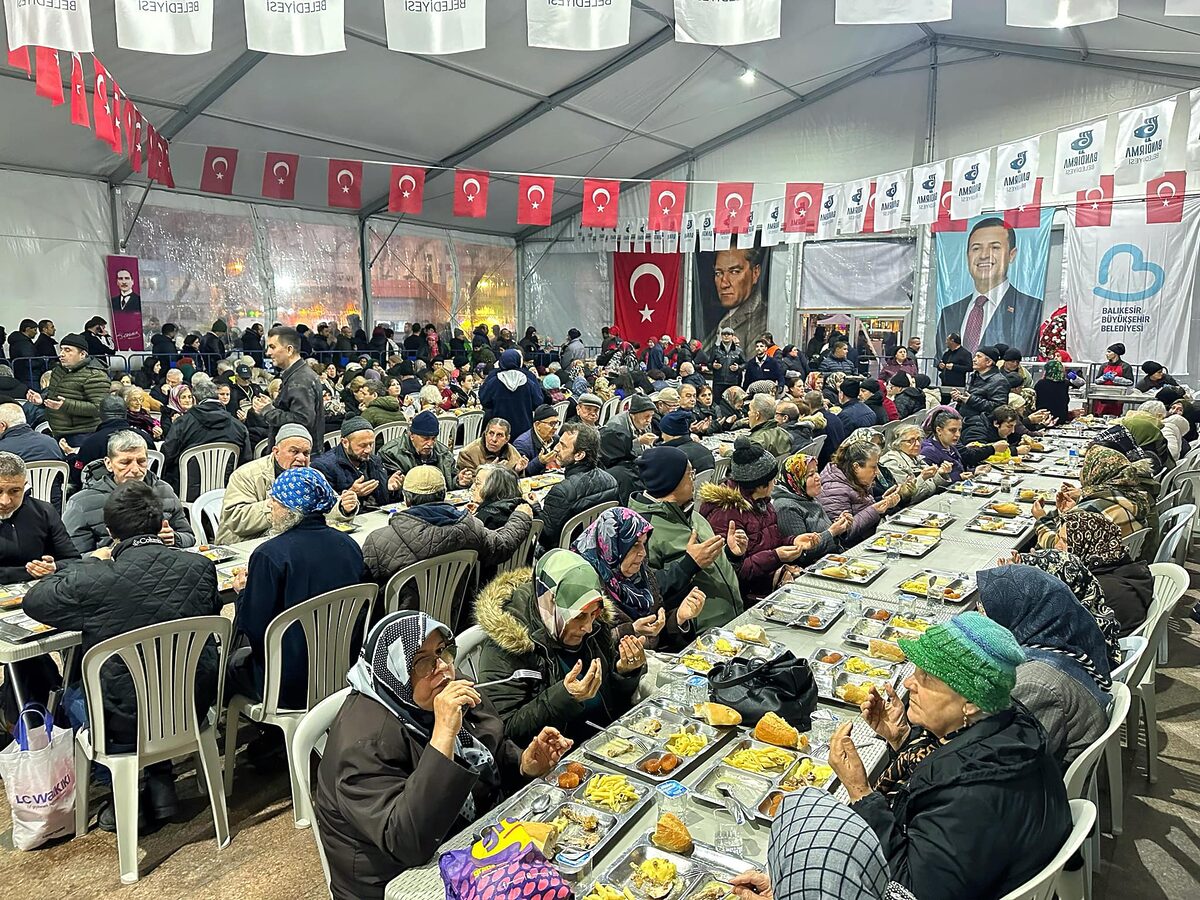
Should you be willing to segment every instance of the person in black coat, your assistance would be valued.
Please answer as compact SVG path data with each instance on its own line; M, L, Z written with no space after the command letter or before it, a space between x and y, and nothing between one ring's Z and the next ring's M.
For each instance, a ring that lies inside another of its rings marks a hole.
M0 451L0 584L11 584L41 578L53 573L63 561L79 560L79 554L54 507L27 494L25 462L14 454Z
M113 352L114 348L106 333L106 322L102 317L94 316L85 323L83 335L86 343L89 356L97 360L103 367L108 365L108 355Z
M961 343L961 336L956 333L950 333L946 339L946 350L942 355L941 362L937 365L940 372L940 383L943 388L961 388L965 387L967 376L972 370L972 355Z
M242 348L244 353L252 358L256 367L263 368L264 362L263 325L256 323L246 329L242 335ZM304 356L303 349L303 344L301 350L301 355Z
M760 339L755 341L754 347L755 355L745 362L743 386L748 389L750 385L757 381L764 380L770 381L782 386L784 379L784 368L780 361L767 355L768 346L765 340Z
M967 381L965 389L954 389L951 393L951 398L958 403L958 408L965 422L972 418L990 415L996 407L1007 403L1010 391L1008 381L996 366L1001 354L994 346L981 346L972 359L973 372Z
M903 419L922 411L926 408L926 399L923 392L913 385L908 375L903 372L898 372L891 379L889 383L894 390L892 397L899 418Z
M348 490L354 490L364 508L378 508L392 501L401 487L404 473L398 470L389 478L386 467L381 456L375 452L376 434L367 419L355 416L345 420L340 429L341 443L312 460L311 466L321 472L339 495Z
M37 355L34 342L37 335L37 323L30 319L23 319L18 330L8 336L8 353L14 372L14 376L30 388L38 389L40 377L45 368L41 361L34 359Z
M521 352L510 348L501 354L499 369L489 374L480 391L480 401L485 413L484 426L493 417L503 418L509 422L514 435L521 435L532 427L533 411L545 401L544 390L536 378L522 366Z
M544 525L540 540L541 548L548 550L558 546L563 534L565 523L574 516L602 502L623 502L619 496L617 479L606 468L599 468L600 448L599 432L593 427L582 423L572 423L564 426L556 446L558 462L564 473L564 480L553 486L543 500L542 517Z
M81 485L82 472L90 463L107 456L108 440L115 434L121 431L134 431L142 437L148 448L155 445L152 436L143 429L132 427L127 420L128 411L125 401L115 395L110 395L99 404L100 424L96 431L88 435L76 436L77 446L73 447L73 453L67 460L71 467L69 482L75 489Z
M227 349L224 340L229 328L223 319L216 319L212 327L202 338L199 345L199 352L201 356L197 368L206 372L211 375L216 374L216 363L227 355Z
M162 360L164 370L168 367L179 352L176 342L178 327L173 323L168 322L163 325L158 333L151 335L151 351L154 356Z
M139 628L192 617L220 615L221 607L214 564L203 556L166 547L158 535L163 519L163 506L151 487L138 480L119 485L104 503L104 522L116 543L89 554L90 558L40 580L27 592L22 609L32 618L60 629L82 631L82 653L102 641ZM137 747L136 702L132 679L125 664L114 658L101 667L107 752L129 752ZM146 767L146 788L150 809L156 819L167 820L178 810L172 765L169 760ZM195 682L196 709L202 719L216 700L220 656L214 639L209 637L200 653ZM62 703L75 728L87 725L87 709L81 684L68 685ZM116 826L111 807L99 813L99 827L112 831Z
M688 458L696 474L713 469L716 464L712 452L700 442L692 438L691 427L694 418L690 412L680 409L663 416L659 423L662 437L661 446L669 446L678 447Z
M58 343L53 337L56 332L55 322L48 319L43 319L38 324L38 333L34 343L35 355L43 358L43 371L53 368L54 363L45 358L56 358L58 353Z
M281 389L273 402L268 395L258 395L252 401L252 412L267 424L269 439L273 445L279 428L288 423L301 424L309 430L313 447L324 447L325 420L324 393L322 383L312 368L300 355L300 336L293 327L279 326L271 329L268 335L267 353L275 366L281 373Z
M1168 372L1166 367L1155 361L1149 360L1142 363L1141 369L1145 377L1139 380L1136 386L1136 390L1145 393L1151 392L1168 385L1178 387L1178 382Z
M174 419L162 447L164 463L162 476L178 494L180 490L180 458L184 452L204 444L223 442L232 443L240 450L229 471L253 459L253 448L246 425L236 419L218 399L216 386L210 379L194 378L192 388L195 404L190 410ZM195 496L180 496L182 502L189 503L195 500ZM191 479L193 491L198 490L198 476Z

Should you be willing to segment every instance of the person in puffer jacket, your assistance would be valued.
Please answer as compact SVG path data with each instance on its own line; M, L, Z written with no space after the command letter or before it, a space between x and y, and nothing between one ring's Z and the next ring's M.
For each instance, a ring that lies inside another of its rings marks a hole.
M491 418L498 417L507 420L510 425L512 434L521 435L532 427L534 410L544 402L545 395L542 386L534 376L522 367L521 352L515 349L507 349L500 355L499 370L489 374L480 391L480 400L485 412L484 427Z
M844 443L821 474L822 488L819 497L820 504L832 519L848 511L853 517L853 524L844 537L846 545L856 544L874 533L882 515L899 504L902 498L898 486L890 487L879 501L874 501L872 488L878 474L879 450L871 441L859 440Z
M818 544L801 558L800 565L805 565L840 549L839 539L852 525L853 517L847 510L832 521L818 501L822 486L816 457L796 452L780 464L780 479L773 490L772 499L781 533L786 538L793 538L799 535L815 533L820 537Z
M553 486L542 501L543 530L539 541L541 549L548 550L558 546L565 525L568 520L595 505L606 502L621 503L617 478L599 466L600 438L598 430L584 423L574 422L564 426L555 448L559 465L564 473L564 480Z
M163 477L178 495L180 488L180 458L187 450L211 443L233 443L238 449L238 456L233 459L221 483L227 480L233 469L253 460L253 450L246 426L235 418L218 399L216 384L206 376L193 378L192 389L195 405L185 413L174 420L162 448L164 458ZM199 464L192 463L190 476L190 496L182 498L185 502L193 502L200 493Z
M61 629L82 631L82 652L111 637L143 627L191 617L220 615L215 564L200 554L181 552L165 545L159 536L165 510L153 487L139 480L120 484L107 494L103 506L103 522L114 543L80 562L37 580L26 594L22 609L35 620ZM107 748L108 753L133 751L137 747L136 700L132 679L124 663L113 657L101 667ZM177 805L171 761L146 766L146 794L152 816L161 821L175 814ZM214 640L209 638L200 654L196 677L196 717L203 719L216 699L220 657ZM64 694L63 705L75 728L87 725L87 708L81 684L71 684ZM115 831L115 816L110 805L98 812L99 827Z
M814 549L820 542L820 534L803 534L789 540L780 531L775 510L770 498L775 485L778 469L777 461L770 452L744 437L738 437L731 457L730 480L722 484L705 484L700 488L701 515L710 522L715 534L727 534L731 523L746 532L748 545L738 572L743 598L762 597L793 576L788 566L798 561L805 552Z

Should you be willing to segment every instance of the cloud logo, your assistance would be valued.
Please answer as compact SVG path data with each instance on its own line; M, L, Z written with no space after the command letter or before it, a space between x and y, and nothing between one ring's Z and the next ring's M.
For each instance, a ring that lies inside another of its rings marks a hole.
M936 187L936 175L931 174L922 184L922 188L926 191L933 191Z
M1071 148L1073 151L1080 152L1089 148L1094 141L1093 130L1089 129L1081 132L1078 138L1071 143Z
M1165 281L1165 272L1162 266L1147 260L1141 247L1127 243L1113 245L1103 256L1099 266L1097 286L1093 290L1094 294L1104 300L1119 303L1135 303L1144 301L1158 294L1163 288ZM1114 262L1117 258L1125 255L1129 256L1129 277L1125 279L1129 290L1118 290L1108 287ZM1133 289L1138 281L1133 276L1140 274L1149 278L1141 281L1145 286L1138 290Z
M1021 171L1027 163L1027 151L1021 150L1017 155L1010 163L1010 167L1015 171Z
M978 163L972 165L971 169L966 172L963 177L966 182L973 183L977 179L980 173L980 167Z
M1156 115L1145 119L1144 124L1135 129L1134 134L1136 137L1141 138L1148 142L1152 139L1157 132L1159 127L1158 122L1159 117Z

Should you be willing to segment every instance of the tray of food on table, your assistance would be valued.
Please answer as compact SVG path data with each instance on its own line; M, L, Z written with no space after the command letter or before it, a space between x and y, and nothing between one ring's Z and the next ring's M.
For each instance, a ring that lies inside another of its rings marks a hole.
M927 599L931 588L940 588L943 594L942 598L945 603L960 603L977 589L976 579L965 573L927 567L905 579L899 586L900 592Z
M1079 480L1081 470L1079 466L1057 465L1051 465L1042 468L1042 474L1047 476L1060 477L1075 480Z
M981 483L977 478L970 483L969 490L966 482L958 482L952 485L947 489L949 493L954 493L977 497L988 497L993 496L999 493L999 489L998 485L985 483Z
M930 533L938 532L956 520L953 515L929 509L912 508L898 512L885 521L892 526L896 524L920 528L932 529Z
M823 647L817 649L808 659L813 670L819 697L825 700L858 708L866 698L867 689L873 684L881 694L885 683L895 686L901 664L876 659L834 648Z
M523 491L535 491L549 488L560 482L564 479L564 474L557 472L548 472L539 475L527 477L520 479L520 486Z
M801 751L782 748L746 736L732 742L701 777L694 791L695 801L724 810L727 801L722 794L723 786L758 820L769 823L773 820L786 793L808 786L831 789L837 779L826 760Z
M968 531L1007 536L1019 536L1025 533L1033 524L1032 516L1024 515L1008 518L998 515L980 513L966 523L965 528Z
M725 732L674 709L670 709L652 699L639 705L625 714L607 729L583 744L584 754L616 769L626 771L641 778L657 782L679 777L689 770Z
M925 628L907 628L891 623L898 621L907 624L924 624L927 620L892 615L886 620L880 620L874 616L890 611L866 608L864 617L849 625L842 638L847 645L858 649L861 654L883 663L903 663L907 659L897 643L899 639L917 639Z
M921 557L927 554L940 543L940 536L918 532L898 532L884 531L877 534L865 544L865 549L876 552L888 552L889 546L903 556L916 557Z
M820 632L827 630L844 610L845 599L838 596L819 596L798 590L791 586L786 586L771 595L753 608L753 613L766 621L797 628Z
M981 507L981 512L994 516L1005 518L1016 518L1029 513L1011 499L997 499L987 503Z
M735 629L725 628L712 628L699 636L682 652L686 654L696 652L723 659L732 659L736 657L747 659L759 658L769 659L779 654L782 648L768 638L761 626L750 624Z
M21 606L25 595L29 589L30 584L26 583L15 583L1 586L0 589L0 610L9 609L15 609Z
M881 575L886 568L886 563L861 557L856 557L838 554L829 554L804 569L806 573L818 577L840 582L864 585L869 584Z
M236 558L239 556L238 552L229 547L220 545L205 545L198 546L191 551L196 552L215 563L219 564Z
M1015 498L1018 502L1027 503L1032 503L1039 500L1044 504L1054 504L1058 493L1054 490L1028 488L1021 488L1015 493Z
M733 900L732 878L749 867L745 861L693 840L682 820L672 814L663 814L659 819L651 835L642 839L622 853L588 888L575 894L582 900Z

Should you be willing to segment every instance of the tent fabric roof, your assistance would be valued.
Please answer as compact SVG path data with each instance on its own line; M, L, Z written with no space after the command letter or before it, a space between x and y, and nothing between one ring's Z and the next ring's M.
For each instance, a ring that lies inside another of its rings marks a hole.
M264 150L295 152L303 155L295 205L325 209L325 157L613 177L650 175L739 128L831 85L890 53L917 65L930 39L950 47L1011 52L1136 63L1131 69L1200 79L1196 50L1200 19L1164 17L1162 0L1121 0L1120 19L1066 30L1010 28L1004 24L1004 4L995 0L955 0L953 20L930 25L836 26L832 0L785 3L781 39L725 49L674 42L671 0L635 0L629 47L599 52L558 51L527 47L524 4L511 0L488 4L487 49L444 57L420 57L387 50L381 2L347 3L347 52L317 57L266 56L246 50L242 3L217 4L212 53L196 56L164 56L117 49L112 0L92 0L96 53L154 125L172 137L172 167L179 188L197 189L205 145L231 146L240 151L233 196L258 201ZM138 182L109 150L35 95L22 73L4 67L0 86L0 166ZM465 220L451 216L450 178L432 174L420 223L517 235L515 179L492 178L487 219ZM386 210L387 170L381 166L366 167L363 214ZM563 178L556 186L555 217L564 217L579 206L580 182ZM750 85L738 77L747 66L759 75Z

